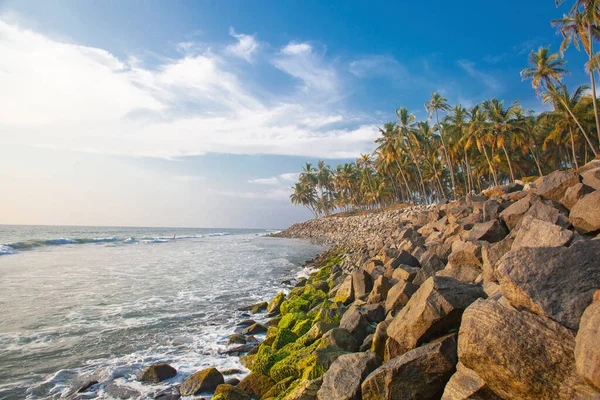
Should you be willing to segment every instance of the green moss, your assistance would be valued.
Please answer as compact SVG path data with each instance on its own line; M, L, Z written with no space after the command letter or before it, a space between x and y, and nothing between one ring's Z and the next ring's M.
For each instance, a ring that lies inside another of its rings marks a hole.
M220 394L215 396L211 399L214 400L227 400L223 395Z
M276 336L278 332L279 328L274 326L270 327L269 327L266 334L266 338L268 338Z
M268 312L279 312L281 304L285 301L285 294L281 292L279 292L269 303L267 309Z
M287 300L282 303L280 307L281 311L282 316L291 312L306 312L310 310L311 306L311 302L307 300L300 296L295 296Z
M289 343L293 343L298 339L298 335L294 333L294 332L290 330L285 328L281 328L277 333L274 341L272 345L273 350L279 350Z
M279 400L284 398L287 393L289 388L295 380L295 378L290 377L279 382L269 389L269 391L265 394L263 398L270 399L275 399Z
M307 319L307 320L300 321L295 324L293 329L292 330L298 337L302 336L308 332L312 326L312 321Z
M271 369L269 374L272 379L277 382L290 377L298 378L300 375L300 373L296 367L295 363L296 363L295 357L290 356L276 363Z
M301 312L297 312L295 313L289 313L283 316L281 320L280 320L278 324L278 328L291 329L299 322L308 319L307 315L305 313Z
M255 372L264 375L269 375L269 372L275 363L282 360L290 355L290 352L281 350L276 352L269 346L265 345L263 341L258 350L256 354L252 368L252 372Z

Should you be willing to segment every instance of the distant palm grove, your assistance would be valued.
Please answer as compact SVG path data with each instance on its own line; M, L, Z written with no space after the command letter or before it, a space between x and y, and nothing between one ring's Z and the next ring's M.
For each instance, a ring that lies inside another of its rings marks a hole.
M553 110L536 115L533 111L522 108L517 101L509 103L495 98L487 100L468 109L460 105L450 105L442 95L434 92L424 106L430 117L427 121L418 121L408 108L402 107L396 110L397 121L385 123L380 130L381 135L376 141L377 147L372 154L363 154L354 162L338 165L333 169L320 160L316 166L306 163L290 197L293 204L306 206L316 217L329 215L334 212L387 207L398 203L417 204L429 204L444 199L454 199L473 191L478 192L491 186L510 183L518 179L528 181L559 168L576 168L597 156L600 144L600 127L595 84L595 74L600 74L600 52L594 54L594 43L600 39L600 0L576 0L569 12L560 19L551 22L563 39L558 53L552 53L548 47L542 47L529 55L529 67L520 72L523 80L530 80L537 96ZM585 68L591 84L568 89L561 81L568 72L563 52L571 45L587 54L588 58ZM564 0L557 0L555 5L560 6Z

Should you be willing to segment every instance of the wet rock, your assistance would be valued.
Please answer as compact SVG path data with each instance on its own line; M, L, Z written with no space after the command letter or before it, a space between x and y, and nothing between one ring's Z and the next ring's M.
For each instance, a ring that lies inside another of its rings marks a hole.
M268 328L263 325L258 323L254 323L243 330L242 333L245 335L254 335L258 334L265 333L267 332Z
M584 196L594 191L594 189L582 183L577 184L572 186L567 189L564 196L560 201L561 204L568 209L571 210L578 200Z
M594 296L594 300L586 309L581 319L578 332L576 337L575 354L576 367L579 374L585 381L599 389L600 389L600 349L599 345L600 341L600 290L595 292Z
M355 338L351 335L349 331L343 328L334 328L325 333L322 338L324 347L333 346L352 352L358 351L359 345Z
M396 284L389 290L387 298L385 304L385 310L386 314L394 315L404 307L408 302L413 294L417 291L418 287L410 282L405 281L401 281Z
M446 384L454 372L457 361L457 349L456 334L452 334L410 351L385 363L370 374L364 381L362 385L362 399L367 400L372 400L430 399L439 398L443 392Z
M563 246L570 242L573 236L573 232L562 228L554 223L547 222L540 219L536 219L528 215L523 218L521 222L512 246L512 251L524 247L552 247Z
M594 391L575 373L574 356L574 334L567 328L545 317L508 308L493 300L478 300L465 310L458 337L458 353L460 362L480 376L494 393L505 399L575 399L593 395Z
M391 285L388 278L384 276L380 276L373 282L373 288L368 298L367 303L377 303L381 302L385 300L390 289Z
M507 235L508 231L504 223L499 220L491 220L493 221L482 222L484 223L475 224L466 237L466 240L475 241L486 241L492 243L498 242L503 239Z
M225 379L224 384L235 386L237 386L239 383L241 381L237 378L234 377L232 378Z
M331 366L324 376L322 385L318 392L317 397L320 400L361 400L361 384L365 377L382 364L378 355L370 352L341 355Z
M237 388L238 388L251 397L259 399L263 397L269 390L269 389L275 385L275 382L268 376L253 372L252 372L244 378L238 385Z
M495 394L479 376L475 371L467 368L459 362L456 367L456 371L449 380L445 388L442 396L442 400L465 400L469 399L478 400L502 400L502 398Z
M369 294L373 287L373 279L365 270L360 269L352 273L352 280L353 290L355 298L362 298Z
M242 345L238 345L225 350L221 351L221 354L225 354L235 356L239 356L246 353L249 353L257 347L255 344L246 344Z
M256 323L257 322L251 319L245 319L247 320L243 320L237 323L236 326L241 327L246 327L252 325Z
M246 337L243 335L237 334L233 334L229 339L227 344L230 345L242 344L246 344Z
M571 210L569 220L578 232L585 234L590 233L595 233L600 231L600 190L597 190L592 193L586 195L579 199L575 205Z
M197 372L188 377L182 384L179 389L182 396L190 396L204 392L213 392L217 386L224 383L223 375L215 368L208 368Z
M224 384L220 384L216 389L214 393L215 397L219 395L223 397L223 400L251 400L250 396L240 389L232 385Z
M285 294L281 292L279 292L269 303L266 309L267 313L272 314L278 314L280 311L281 304L285 301Z
M173 377L177 374L177 370L168 364L163 363L159 364L155 364L150 366L144 371L140 377L140 380L144 382L155 383L161 382L165 380Z
M477 285L464 283L451 278L443 277L432 277L425 282L411 298L405 307L394 317L387 330L388 338L386 345L385 361L408 352L421 344L442 336L459 327L464 309L477 299L486 296L481 286Z
M120 399L136 399L141 397L141 393L131 388L123 386L118 385L113 382L109 382L104 386L104 390L107 395L113 398Z
M550 318L571 329L576 330L584 310L591 303L594 291L600 286L600 242L592 240L575 242L571 247L537 248L523 248L507 253L499 263L497 273L503 294L514 307L527 310Z
M580 182L580 177L578 173L563 171L555 171L545 176L544 176L541 183L537 187L537 194L541 196L559 202L568 188Z

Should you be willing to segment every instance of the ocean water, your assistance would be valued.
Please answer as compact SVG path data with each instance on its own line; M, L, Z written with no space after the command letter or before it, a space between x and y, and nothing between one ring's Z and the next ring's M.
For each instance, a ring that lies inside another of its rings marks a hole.
M284 288L282 281L302 274L301 261L311 258L324 248L300 240L268 238L265 230L19 226L0 226L0 399L40 399L69 397L77 384L87 380L99 381L84 398L111 398L115 387L137 391L142 398L151 398L164 389L180 382L189 374L206 367L243 369L238 358L222 354L237 322L248 317L238 307L268 299ZM155 362L166 362L178 369L178 375L165 383L156 385L141 384L136 378L142 368ZM264 320L264 315L257 315L256 321Z

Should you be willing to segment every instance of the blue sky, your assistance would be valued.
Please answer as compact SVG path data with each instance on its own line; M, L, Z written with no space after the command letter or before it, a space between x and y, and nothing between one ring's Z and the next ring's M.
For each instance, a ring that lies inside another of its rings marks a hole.
M527 82L520 82L519 71L527 65L527 53L543 44L557 50L560 42L549 21L562 15L568 6L557 10L552 0L431 2L297 1L56 1L0 0L0 171L0 223L137 225L280 228L309 217L309 212L289 205L290 187L304 162L325 158L331 166L372 150L377 127L394 118L394 109L405 105L421 119L427 118L423 105L433 91L439 91L452 102L469 106L489 97L521 101L521 105L541 112L544 108ZM572 75L565 80L568 85L588 83L582 67L585 57L571 48L566 55Z

